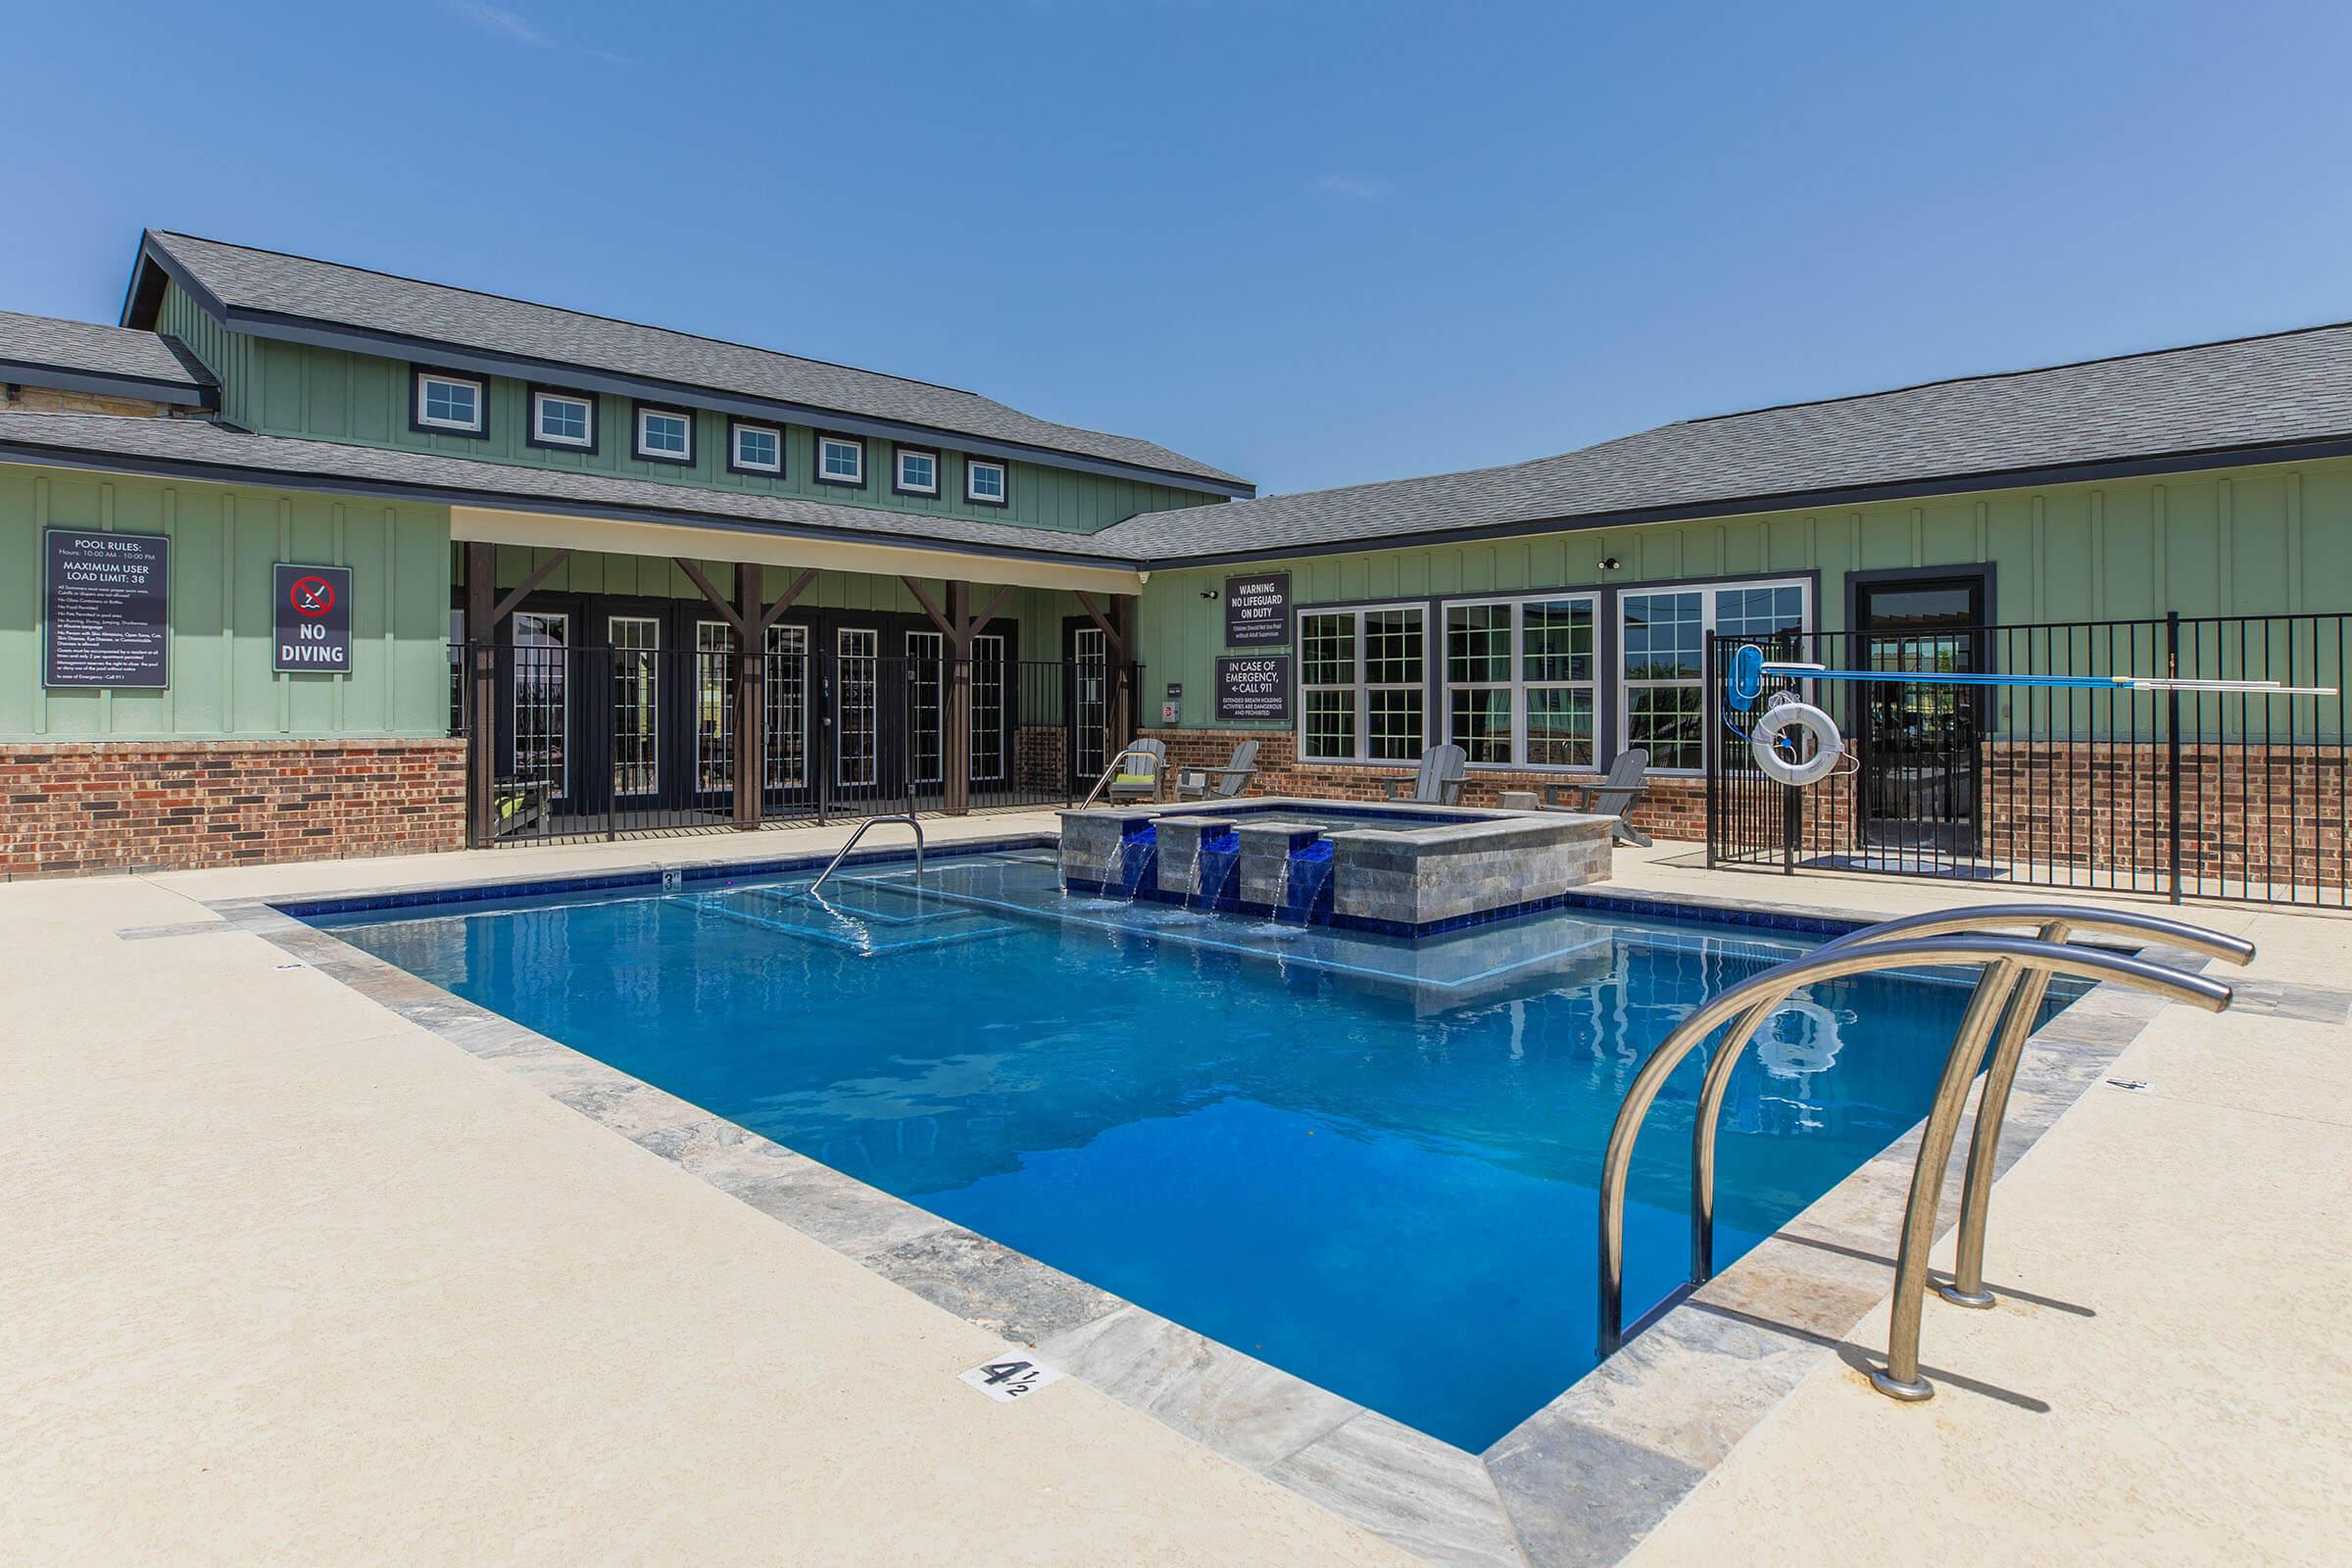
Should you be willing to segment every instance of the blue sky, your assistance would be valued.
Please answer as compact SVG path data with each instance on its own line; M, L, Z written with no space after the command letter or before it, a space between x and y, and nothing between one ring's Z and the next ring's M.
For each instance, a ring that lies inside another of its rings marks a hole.
M976 389L1048 417L1151 437L1283 491L1521 460L1693 415L2352 318L2351 6L2200 6L1007 4L808 6L507 4L127 6L6 3L10 153L1 169L0 308L113 320L140 226L173 227L707 333Z

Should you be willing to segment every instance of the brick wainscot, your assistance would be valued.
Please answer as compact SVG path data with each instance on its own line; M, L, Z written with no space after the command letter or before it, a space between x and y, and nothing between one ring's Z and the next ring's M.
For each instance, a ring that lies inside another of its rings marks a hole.
M465 742L461 739L405 739L171 742L0 743L0 879L149 869L169 869L443 851L463 848L465 833Z

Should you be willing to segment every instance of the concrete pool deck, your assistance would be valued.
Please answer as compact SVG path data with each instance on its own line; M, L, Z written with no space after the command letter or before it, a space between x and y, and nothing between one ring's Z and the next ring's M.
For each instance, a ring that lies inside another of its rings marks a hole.
M1403 1561L1388 1544L1073 1378L1004 1406L955 1380L1006 1344L711 1188L215 916L212 902L805 853L847 838L846 828L0 887L8 1006L0 1067L14 1176L1 1195L0 1539L39 1558L649 1558L693 1553L815 1562ZM1836 1356L1802 1380L1639 1547L1632 1561L1882 1561L2008 1544L2132 1559L2324 1560L2352 1476L2352 1364L2337 1323L2351 1279L2342 1172L2352 1168L2352 1042L2338 999L2352 922L2211 905L2190 917L2256 940L2270 1005L2221 1016L2163 1012L2114 1066L2145 1091L2091 1087L2006 1177L1995 1195L1990 1282L2019 1293L1990 1314L1930 1307L1925 1353L1942 1392L1924 1407L1894 1407ZM1619 887L1889 914L2011 894L1827 873L1789 880L1694 869L1689 845L1617 854ZM1050 812L936 823L939 839L1052 830ZM1845 1339L1875 1351L1883 1303Z

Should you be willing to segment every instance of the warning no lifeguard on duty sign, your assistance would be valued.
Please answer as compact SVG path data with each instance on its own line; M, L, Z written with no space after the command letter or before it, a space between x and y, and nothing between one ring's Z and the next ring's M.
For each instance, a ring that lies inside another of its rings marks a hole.
M273 670L348 673L351 646L352 567L273 564Z

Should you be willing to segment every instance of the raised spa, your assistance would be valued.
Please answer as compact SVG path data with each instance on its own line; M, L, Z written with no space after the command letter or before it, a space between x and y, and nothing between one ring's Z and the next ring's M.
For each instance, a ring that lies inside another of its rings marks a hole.
M1608 878L1611 862L1610 817L1593 815L1415 806L1387 808L1314 799L1274 797L1213 807L1182 806L1063 811L1058 865L1072 891L1159 901L1411 937L1552 907L1567 890Z

